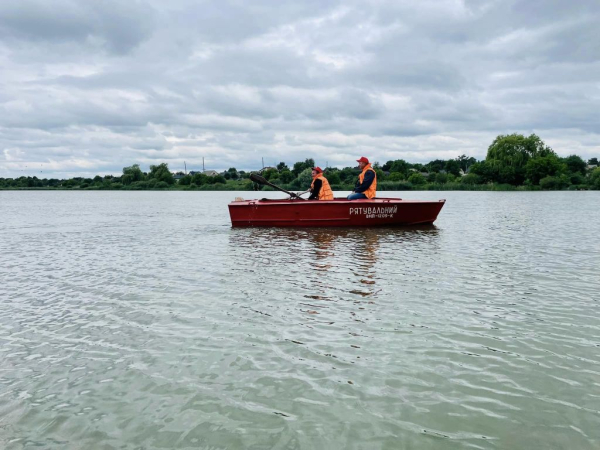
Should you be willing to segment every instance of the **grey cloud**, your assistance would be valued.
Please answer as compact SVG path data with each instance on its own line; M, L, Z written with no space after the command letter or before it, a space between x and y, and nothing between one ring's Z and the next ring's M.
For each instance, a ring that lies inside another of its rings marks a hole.
M468 86L468 79L459 72L458 68L438 60L417 61L404 59L399 55L390 55L390 58L383 57L367 67L359 69L356 74L350 74L351 77L360 79L363 85L370 85L374 84L384 87L396 87L430 89L449 91L458 91Z
M5 2L0 5L0 35L5 39L12 39L30 41L37 43L60 42L72 42L86 46L104 46L109 50L118 54L125 54L141 43L151 33L154 13L148 4L137 2L121 2L114 0L100 2L80 2L72 0L59 0L48 2L37 0L23 0L16 2Z
M563 20L570 17L590 17L597 16L598 12L598 2L595 0L580 0L576 2L557 0L513 0L507 3L513 13L516 21L524 25L537 24L543 24L549 22Z
M225 86L223 90L216 92L212 90L203 94L203 106L227 114L232 114L241 111L251 117L270 118L280 117L290 121L307 118L313 120L331 120L335 118L348 117L362 119L374 119L382 113L383 107L377 100L372 98L368 92L354 88L327 89L317 90L288 88L256 89L249 94L252 98L248 99L240 98L244 95L235 95L236 85ZM233 91L230 96L228 87Z
M320 0L311 0L300 2L293 0L285 0L274 3L270 0L262 0L244 3L235 1L206 1L186 0L172 3L168 6L161 0L156 0L155 6L164 10L165 18L188 30L191 39L212 43L234 43L262 33L274 27L310 17L318 16L338 5L340 1Z
M551 44L545 52L545 63L567 62L586 63L593 63L600 60L600 32L598 26L598 18L587 18L572 22L567 25L559 27L554 35L550 37Z
M200 164L203 155L213 168L256 168L262 157L278 162L314 157L322 163L349 164L354 154L367 153L374 159L385 160L400 157L417 160L468 153L481 158L495 135L514 131L551 136L559 153L599 156L597 79L600 74L600 58L596 27L600 8L597 2L454 1L322 2L240 3L150 0L132 3L90 3L62 0L50 4L30 0L0 4L0 177L24 172L32 164L45 165L58 173L88 173L94 170L120 171L123 166L138 162L144 165L164 161L175 167Z
M189 78L196 79L199 86L208 81L223 84L238 83L259 86L287 85L298 86L310 86L319 85L319 76L312 82L307 72L310 62L306 57L295 55L290 49L253 49L235 48L235 49L218 51L214 56L205 62L199 63L195 69L195 74Z

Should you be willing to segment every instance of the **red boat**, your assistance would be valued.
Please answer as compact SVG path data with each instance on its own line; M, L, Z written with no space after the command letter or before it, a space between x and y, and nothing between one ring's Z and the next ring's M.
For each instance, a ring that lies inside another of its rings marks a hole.
M380 198L349 201L343 197L328 201L295 199L275 200L270 199L252 200L237 199L229 204L229 211L233 227L363 227L386 226L401 226L421 224L433 224L446 201L426 201L404 200L397 198Z

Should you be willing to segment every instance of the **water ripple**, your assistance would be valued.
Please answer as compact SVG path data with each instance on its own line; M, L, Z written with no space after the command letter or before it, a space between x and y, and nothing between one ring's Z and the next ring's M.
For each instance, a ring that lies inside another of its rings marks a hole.
M264 448L396 448L449 449L550 448L591 449L600 447L600 315L598 311L600 248L595 224L600 223L597 192L520 193L443 193L449 199L435 226L394 229L231 229L225 205L232 198L249 193L99 192L0 192L0 447L57 449ZM402 197L438 198L437 192L413 192Z

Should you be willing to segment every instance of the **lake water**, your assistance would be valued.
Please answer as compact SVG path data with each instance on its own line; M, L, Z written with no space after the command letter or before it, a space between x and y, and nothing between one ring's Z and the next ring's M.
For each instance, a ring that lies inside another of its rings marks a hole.
M599 449L600 441L600 192L402 192L385 194L407 198L448 199L434 227L404 229L231 229L226 204L237 196L252 198L253 192L0 192L0 449L518 449ZM259 196L282 197L273 191Z

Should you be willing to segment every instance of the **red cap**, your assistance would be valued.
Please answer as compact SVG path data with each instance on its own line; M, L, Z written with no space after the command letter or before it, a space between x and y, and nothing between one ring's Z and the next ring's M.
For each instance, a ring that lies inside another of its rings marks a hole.
M319 173L323 173L323 171L320 167L316 166L318 167L313 167L312 170L314 170Z
M368 164L369 164L369 160L365 157L364 156L362 157L361 158L356 161L358 162L362 162Z

